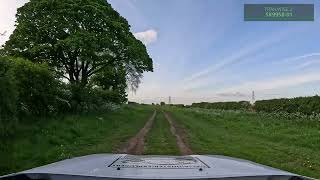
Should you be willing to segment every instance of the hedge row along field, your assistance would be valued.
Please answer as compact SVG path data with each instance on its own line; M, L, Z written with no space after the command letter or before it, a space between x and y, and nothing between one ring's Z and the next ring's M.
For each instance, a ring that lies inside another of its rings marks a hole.
M246 101L241 101L239 102L218 102L210 103L208 102L194 103L190 106L192 107L196 107L200 108L213 109L232 110L248 110L251 106L250 102Z
M307 115L318 114L320 114L320 96L314 96L310 97L305 97L289 98L291 99L286 98L278 99L264 100L256 101L254 107L255 111L272 112L280 112L295 113L299 113Z
M297 113L307 115L320 114L320 96L314 96L310 97L306 97L286 98L266 100L262 100L256 101L254 105L251 105L249 101L231 102L218 102L210 103L208 102L194 103L190 107L194 107L210 109L235 110L253 110L259 112L276 112Z

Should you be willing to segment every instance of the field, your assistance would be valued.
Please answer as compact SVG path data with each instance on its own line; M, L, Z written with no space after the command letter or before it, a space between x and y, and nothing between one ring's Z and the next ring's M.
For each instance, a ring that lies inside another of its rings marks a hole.
M145 154L166 154L177 155L179 154L179 150L176 145L175 137L171 134L170 130L170 126L168 122L160 111L156 117L155 121L149 135L147 139L146 138Z
M6 3L11 11L3 16L8 22L3 21L4 29L0 29L1 44L0 49L0 176L79 156L102 153L145 155L179 155L202 154L223 155L241 158L295 173L320 179L320 96L285 98L300 94L305 95L318 93L317 79L313 77L319 72L308 57L320 55L312 50L318 48L312 36L306 40L289 42L289 37L280 38L279 42L261 43L279 29L284 29L282 25L266 31L272 34L256 34L250 37L250 31L241 20L237 28L238 36L231 38L235 32L230 25L237 25L233 18L231 24L226 21L221 30L214 19L194 18L200 22L190 23L184 12L194 13L192 17L207 17L208 13L219 13L221 8L215 2L196 5L192 3L134 3L133 6L124 2L110 2L106 0L90 0L86 1L74 0L63 1L45 0L22 1L18 3ZM285 62L292 57L292 48L299 61L292 60L289 71L285 69L285 63L277 65L272 61L260 63L261 59L268 58ZM222 6L225 14L230 6L230 17L240 15L232 10L243 5L242 1L239 5L228 3ZM148 90L143 90L132 100L131 96L140 89L144 76L150 77L142 86ZM211 72L221 65L232 68L219 74ZM161 101L156 105L138 104L135 100ZM250 57L250 61L236 62L232 59L238 56ZM283 45L281 55L277 52L272 43L279 44ZM256 90L258 94L252 93L252 102L248 102L248 89ZM199 100L234 100L228 102L194 102ZM184 60L174 66L167 60L177 58ZM187 100L194 101L191 105L179 104L172 105L171 101L181 103ZM199 64L194 59L209 59L213 57L216 61L204 61ZM254 66L254 71L242 72L244 67ZM202 80L217 79L202 87ZM170 105L166 105L164 98L158 96L169 96ZM181 87L182 92L178 93L172 84ZM150 18L149 13L157 14L157 18ZM232 36L216 32L230 32ZM209 76L201 80L203 72ZM287 93L288 88L299 89ZM163 8L164 15L160 14L159 8ZM210 29L218 30L212 35ZM315 35L315 32L310 32L305 35ZM152 72L156 72L155 76L148 76ZM273 97L284 97L279 99L268 99ZM202 88L206 89L209 93L203 93ZM198 45L196 52L192 45ZM160 77L162 81L155 86ZM213 11L210 5L218 9ZM163 46L168 41L171 45ZM15 24L9 27L4 24ZM94 169L92 173L100 173ZM217 22L222 22L219 16ZM246 47L245 40L249 40ZM152 12L154 7L157 13Z
M320 125L318 119L306 119L274 114L246 112L242 111L228 111L193 108L160 107L141 105L127 105L114 112L107 112L103 114L70 115L59 119L40 119L31 125L27 123L20 125L19 131L16 136L11 138L7 147L1 149L0 174L5 174L46 164L66 158L96 153L119 153L119 147L128 146L126 153L136 152L129 150L135 148L134 143L144 145L137 154L170 154L174 155L189 154L180 148L190 148L193 154L219 154L241 158L296 173L320 179ZM156 115L152 117L154 110L156 110ZM169 123L168 116L170 114L171 123ZM146 127L147 122L151 123Z
M196 154L218 154L242 158L281 169L300 174L317 178L320 178L320 125L319 121L299 118L292 119L287 117L278 116L270 114L242 112L240 111L225 111L198 109L187 109L171 108L170 110L176 120L183 125L187 130L191 148Z
M149 107L131 106L127 106L114 112L108 112L103 114L69 115L62 118L29 120L33 123L21 123L15 137L10 137L5 147L0 148L0 173L1 175L31 168L68 158L78 156L97 153L107 153L116 152L118 147L129 138L138 132L152 113L153 109Z

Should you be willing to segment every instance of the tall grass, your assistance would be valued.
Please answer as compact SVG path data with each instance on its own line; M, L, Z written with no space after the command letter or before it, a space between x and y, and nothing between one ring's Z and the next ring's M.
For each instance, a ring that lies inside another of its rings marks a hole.
M124 142L139 131L152 113L152 108L145 106L125 106L113 112L80 114L74 115L67 115L63 117L49 118L35 118L24 120L16 127L16 131L13 135L1 140L0 157L0 175L19 171L43 165L68 158L89 154L100 153L110 153L116 150L118 146Z
M218 154L236 157L253 161L299 174L313 177L320 178L320 118L315 117L311 118L302 116L298 116L290 114L276 113L262 113L239 111L210 110L198 108L191 108L187 109L179 108L170 108L174 118L188 130L188 135L193 152L199 154Z

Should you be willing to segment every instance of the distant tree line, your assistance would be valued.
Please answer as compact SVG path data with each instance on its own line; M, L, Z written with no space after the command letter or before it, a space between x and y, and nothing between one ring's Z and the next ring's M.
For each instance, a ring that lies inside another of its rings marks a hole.
M266 100L262 100L255 102L255 104L254 108L256 111L271 112L281 112L294 113L298 113L306 115L320 114L320 96L313 96L311 97L306 97L286 98L276 99Z
M249 109L251 105L250 102L246 101L242 101L238 102L212 102L214 103L206 102L194 103L190 106L193 107L195 107L211 109L215 109L230 110L245 110Z
M122 17L104 0L87 0L83 1L75 0L31 0L17 10L16 28L13 33L0 51L0 131L9 127L10 122L26 116L47 116L53 114L69 112L78 112L107 109L110 103L119 104L127 102L127 89L134 90L138 88L143 72L153 71L153 63L142 42L136 39L130 31L130 27L127 21Z
M195 107L211 109L234 110L247 110L261 112L277 113L278 112L295 113L299 113L305 115L309 115L320 114L320 96L312 96L311 97L307 97L285 98L277 99L263 100L259 100L254 103L255 104L251 104L247 101L233 102L216 102L212 103L208 102L194 103L189 107Z

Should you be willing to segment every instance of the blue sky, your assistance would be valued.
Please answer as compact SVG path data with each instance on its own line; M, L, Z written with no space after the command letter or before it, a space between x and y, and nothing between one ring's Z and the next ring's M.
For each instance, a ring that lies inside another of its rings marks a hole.
M146 44L148 51L154 62L154 72L145 74L137 93L129 92L129 100L147 103L163 101L167 101L171 95L173 103L182 103L189 104L193 102L208 101L228 101L251 100L251 91L255 91L256 99L302 96L320 94L320 42L319 1L304 0L296 1L274 1L266 0L262 3L310 3L315 4L315 22L243 22L243 3L261 3L261 1L219 0L108 0L111 4L122 16L126 18L131 26L131 31ZM13 28L15 8L24 4L25 0L11 0L6 2L1 1L0 31L8 30L9 35ZM2 37L0 43L4 42L6 37Z
M320 24L318 14L320 3L315 1L264 1L264 3L310 3L315 4L315 22L243 22L243 3L261 3L261 1L215 0L109 0L113 7L128 20L132 28L132 32L145 32L150 35L151 30L155 32L152 37L153 41L146 43L148 51L154 61L155 72L151 73L145 73L143 82L136 93L130 93L130 99L141 102L168 101L168 96L172 96L173 103L186 103L206 101L250 100L252 91L255 91L256 99L302 96L320 94L320 35Z

